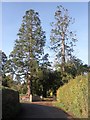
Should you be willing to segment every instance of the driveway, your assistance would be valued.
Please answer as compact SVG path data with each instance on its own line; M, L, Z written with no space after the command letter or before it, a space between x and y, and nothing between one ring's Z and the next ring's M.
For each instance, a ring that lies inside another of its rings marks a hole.
M49 106L45 105L42 103L43 104L37 103L21 103L21 110L19 116L18 114L18 118L22 119L26 118L30 118L28 119L33 118L65 118L66 120L70 120L70 116L63 111L59 109L52 106L51 107L49 103Z

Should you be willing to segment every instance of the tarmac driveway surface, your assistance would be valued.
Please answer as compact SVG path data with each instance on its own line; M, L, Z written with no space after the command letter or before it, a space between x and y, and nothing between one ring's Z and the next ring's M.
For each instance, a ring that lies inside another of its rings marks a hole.
M70 120L70 116L63 111L59 109L52 106L40 105L41 104L29 103L21 103L21 110L19 116L18 114L18 118L22 119L25 118L65 118L66 120Z

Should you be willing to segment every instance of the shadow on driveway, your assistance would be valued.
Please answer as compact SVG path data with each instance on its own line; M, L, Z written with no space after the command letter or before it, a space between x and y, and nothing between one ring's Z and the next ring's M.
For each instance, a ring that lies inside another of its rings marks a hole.
M59 109L52 106L40 105L41 104L29 103L21 103L21 110L17 118L22 119L20 120L25 120L27 117L28 119L35 118L62 118L66 120L70 120L70 116L63 111Z

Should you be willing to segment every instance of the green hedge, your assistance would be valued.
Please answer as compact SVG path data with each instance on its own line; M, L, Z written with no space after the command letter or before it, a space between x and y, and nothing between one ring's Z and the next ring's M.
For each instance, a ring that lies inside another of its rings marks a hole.
M90 119L90 72L88 75L88 108L89 110L88 111L88 115Z
M20 108L19 97L19 93L16 91L6 88L2 88L2 118L5 119L9 118L7 119L11 118L15 118L15 117L18 113Z
M84 75L86 76L79 76L72 80L67 84L66 84L58 89L57 92L57 101L56 105L59 107L63 108L64 110L73 114L75 118L87 118L88 116L88 76Z

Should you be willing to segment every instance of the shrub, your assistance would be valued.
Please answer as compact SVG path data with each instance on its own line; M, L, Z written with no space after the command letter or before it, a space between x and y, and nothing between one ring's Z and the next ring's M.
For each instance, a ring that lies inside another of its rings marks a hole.
M2 118L5 119L10 118L14 118L19 111L20 106L19 99L19 93L16 91L6 88L3 87L2 90Z
M58 101L57 105L67 111L72 113L75 117L80 118L84 118L88 117L88 77L86 76L77 76L79 77L74 78L76 79L70 80L70 82L61 87L57 90L57 103Z

